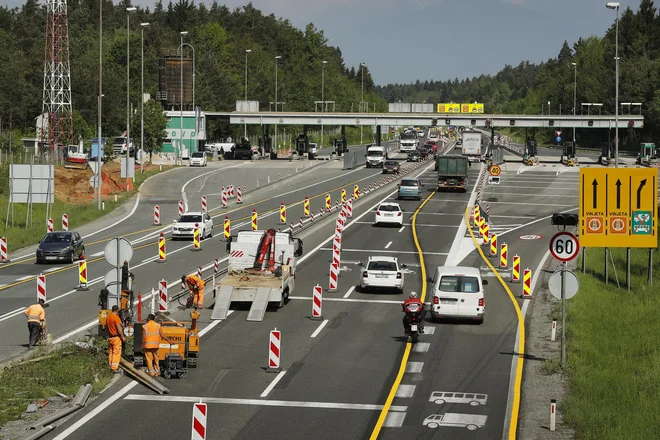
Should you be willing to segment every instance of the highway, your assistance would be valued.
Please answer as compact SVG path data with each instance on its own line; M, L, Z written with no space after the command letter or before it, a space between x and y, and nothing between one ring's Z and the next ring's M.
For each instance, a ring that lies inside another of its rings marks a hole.
M403 227L373 227L373 216L379 202L395 199L395 181L360 197L342 238L342 265L338 292L327 292L334 220L317 223L301 232L305 251L297 270L296 289L285 308L267 311L263 323L246 322L247 308L236 308L225 321L210 321L212 298L210 290L199 323L203 335L200 361L184 380L167 380L170 395L159 396L123 377L109 391L45 438L54 439L88 439L110 426L118 436L132 436L149 426L150 436L184 438L190 435L191 403L203 400L209 404L209 438L225 439L244 438L369 438L376 426L382 439L416 438L483 439L501 438L510 428L518 356L525 348L517 345L518 313L514 304L525 313L520 284L500 283L477 251L465 223L466 208L474 205L482 164L474 164L469 170L470 191L435 193L436 175L431 161L410 172L424 183L426 201L400 200L405 215ZM363 187L382 179L379 169L341 170L341 161L262 162L221 162L200 170L184 169L168 172L144 184L138 209L126 220L87 239L90 279L103 275L111 266L98 254L107 238L122 234L134 241L135 254L130 264L136 276L136 291L149 292L161 278L171 283L171 292L179 292L179 276L203 266L208 277L214 259L226 259L225 242L220 239L223 217L229 214L233 228L247 228L251 210L256 207L260 215L259 228L288 227L278 223L280 201L287 203L288 221L297 222L302 215L302 199L309 196L312 212L321 210L326 192L336 201L342 188L350 195L354 184ZM548 215L577 208L577 197L571 188L577 183L578 168L533 168L511 163L503 166L500 186L481 188L482 207L489 209L491 229L509 244L509 255L521 255L523 267L532 268L534 280L552 232ZM415 237L423 254L424 269L430 276L437 265L466 265L480 268L486 280L486 317L482 325L465 322L435 322L427 318L426 332L413 347L405 341L400 304L411 290L423 294L422 268ZM48 296L55 299L47 311L50 332L59 340L78 329L95 332L99 281L86 292L74 291L78 271L65 267L48 275ZM194 252L189 241L167 241L167 263L156 263L156 237L160 230L168 231L170 226L152 227L152 204L160 203L164 224L173 219L183 193L192 210L205 193L216 224L215 237L202 242L202 251ZM359 291L360 262L373 255L394 255L408 265L405 277L405 295ZM34 300L34 281L16 281L41 270L31 260L0 268L4 288L0 292L1 305L18 309ZM4 358L24 352L25 332L23 315L8 313L0 317L0 329L6 336L0 353ZM268 332L275 327L282 332L282 373L266 373ZM435 414L454 414L459 423L479 415L484 425L473 432L464 426L426 427L423 422ZM232 184L256 188L244 196L243 204L220 208L219 188ZM473 393L486 396L477 407L464 402L438 404L431 400L432 392ZM312 287L318 283L324 288L323 321L310 321ZM293 176L263 188L268 176L287 175L291 169ZM189 313L176 309L170 317L184 321ZM302 173L302 163L317 165ZM400 382L394 395L393 383Z

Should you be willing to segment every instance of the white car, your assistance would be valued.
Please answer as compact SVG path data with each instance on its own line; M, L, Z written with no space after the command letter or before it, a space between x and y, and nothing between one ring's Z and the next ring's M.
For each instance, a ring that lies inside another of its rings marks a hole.
M380 204L376 212L374 225L378 226L380 224L394 224L399 226L403 226L403 211L399 204L390 202Z
M200 166L204 167L207 166L207 160L206 153L203 151L195 151L197 152L193 152L189 159L189 165L192 166Z
M397 257L383 256L374 256L368 258L365 269L361 272L360 285L362 291L369 289L390 289L397 290L398 293L403 293L404 279L404 274L401 269L407 267L404 265L399 265Z
M206 237L212 237L213 233L213 220L208 213L194 212L185 212L179 219L175 221L172 227L172 239L175 240L179 238L193 238L194 230L195 226L200 229L200 239L204 239Z
M315 143L310 143L309 146L308 150L309 158L312 159L317 157L318 155L318 145Z

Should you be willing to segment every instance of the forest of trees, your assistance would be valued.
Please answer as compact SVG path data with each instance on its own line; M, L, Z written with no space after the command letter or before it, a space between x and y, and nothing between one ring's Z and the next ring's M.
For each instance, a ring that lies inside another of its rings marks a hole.
M531 114L541 114L543 104L547 114L547 101L551 102L553 115L559 113L560 104L563 113L573 113L574 83L574 68L571 63L577 63L577 115L581 110L581 103L603 103L602 114L615 114L615 29L614 22L603 38L594 36L578 40L571 48L566 41L556 57L537 65L524 61L515 67L508 65L494 76L482 75L471 79L442 81L419 81L409 84L391 84L376 87L378 92L387 102L471 102L476 101L485 103L486 113ZM627 130L621 137L622 147L635 150L640 141L660 143L660 17L652 0L641 0L640 9L636 12L629 8L622 12L619 23L619 46L620 68L619 102L642 103L642 113L645 117L645 127L641 130ZM578 141L594 146L607 139L607 130L581 130ZM549 138L554 135L550 129L543 137Z
M165 6L160 0L152 10L139 8L131 17L130 48L131 102L135 108L139 105L141 22L148 22L152 25L145 29L145 92L154 97L158 87L158 59L166 51L177 50L181 31L188 31L185 41L194 46L196 59L196 104L209 111L234 111L235 101L244 99L245 50L250 48L248 92L249 99L260 101L262 109L268 109L269 103L275 100L275 56L280 56L278 71L278 100L286 103L285 110L300 111L314 111L314 101L321 101L322 60L328 61L325 70L325 99L335 101L336 111L357 111L361 97L361 76L356 67L345 66L340 48L329 46L323 33L310 24L303 30L297 29L287 20L263 14L251 4L232 10L216 2L209 6L190 0L178 0ZM15 128L13 145L18 146L17 134L35 133L35 118L42 113L42 101L46 16L45 6L36 0L27 0L23 7L12 9L0 6L0 142L6 145L8 127ZM80 135L87 139L94 136L97 114L99 39L99 0L69 0L68 5L74 123L74 139ZM130 0L123 0L116 5L110 0L103 0L103 133L107 136L117 136L125 130L126 106L126 7L131 6ZM387 111L387 103L375 93L375 86L369 71L364 67L364 99L379 111ZM217 126L209 138L233 134L230 127Z

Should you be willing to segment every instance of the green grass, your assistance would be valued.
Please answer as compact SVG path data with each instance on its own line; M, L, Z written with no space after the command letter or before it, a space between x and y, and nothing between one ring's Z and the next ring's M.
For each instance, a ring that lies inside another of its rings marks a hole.
M557 373L561 371L561 363L560 359L550 359L543 361L542 367L541 367L544 373L549 375Z
M32 220L28 222L28 226L26 229L26 222L27 204L14 204L13 227L10 211L8 226L5 226L8 204L8 194L0 194L0 236L7 237L9 253L37 243L42 239L46 232L46 204L34 204L32 211ZM96 204L91 201L85 204L72 204L62 200L56 199L52 206L52 215L54 230L60 230L62 214L67 213L69 220L69 230L73 230L78 227L97 219L112 211L133 195L136 191L120 192L115 203L113 196L104 196L105 210L98 210ZM135 174L135 183L134 188L138 188L140 184L149 177L161 172L157 169ZM163 171L172 167L163 167Z
M89 383L93 386L93 393L99 393L113 377L108 367L106 350L107 344L101 345L105 342L101 339L98 343L100 350L96 353L80 349L73 345L65 345L57 349L55 357L32 363L7 368L0 373L0 427L12 420L20 419L25 411L29 403L33 403L38 399L45 399L56 397L58 392L70 395L75 394L80 386ZM34 357L38 357L43 354L37 351Z
M631 263L631 292L625 290L625 249L613 249L613 255L622 289L611 282L607 286L603 281L603 250L588 249L587 254L587 275L579 273L580 289L576 296L568 301L567 328L567 369L570 379L568 394L563 405L567 423L576 430L578 439L656 439L660 430L660 351L660 297L657 293L660 277L654 275L653 288L647 285L648 250L632 250ZM660 275L660 264L655 263L653 272ZM610 266L610 276L614 278Z

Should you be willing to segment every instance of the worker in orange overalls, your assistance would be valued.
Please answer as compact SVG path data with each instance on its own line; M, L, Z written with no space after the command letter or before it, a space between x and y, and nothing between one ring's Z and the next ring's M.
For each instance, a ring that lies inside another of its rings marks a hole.
M190 291L193 295L193 308L203 308L204 290L205 282L200 278L195 275L188 275L190 276L182 275L182 283L185 283Z
M43 299L39 299L37 303L30 306L24 311L27 321L29 333L29 341L28 348L31 349L36 345L41 329L45 320L45 312L43 307L44 301Z
M119 372L118 368L122 353L122 347L126 340L123 328L119 314L119 309L118 305L112 305L111 314L106 319L106 328L108 336L109 352L109 368L115 373Z
M156 377L160 375L158 352L160 346L161 340L166 340L171 346L174 342L165 336L162 331L161 325L155 322L155 314L150 314L147 318L147 323L142 327L143 335L143 348L147 369L149 374Z

